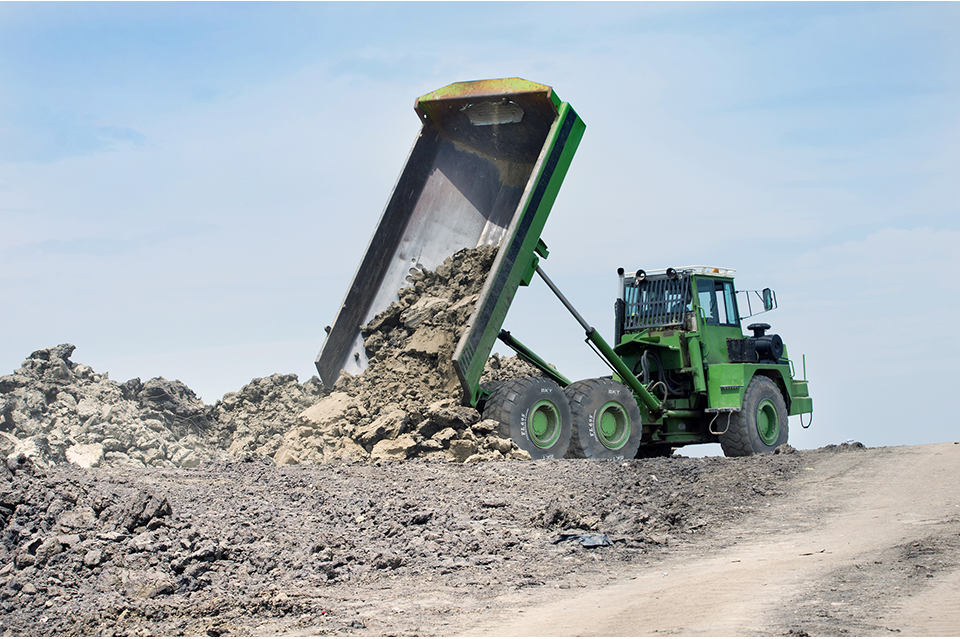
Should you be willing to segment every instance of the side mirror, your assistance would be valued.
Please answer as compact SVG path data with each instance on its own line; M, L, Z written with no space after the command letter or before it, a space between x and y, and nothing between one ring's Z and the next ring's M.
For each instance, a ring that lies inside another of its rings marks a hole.
M762 295L763 305L764 311L768 311L773 310L776 306L776 301L774 292L770 288L766 288L762 290Z

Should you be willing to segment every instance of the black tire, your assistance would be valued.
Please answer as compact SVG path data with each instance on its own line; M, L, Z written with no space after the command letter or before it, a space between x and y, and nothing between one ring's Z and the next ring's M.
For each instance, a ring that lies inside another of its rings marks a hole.
M610 378L580 380L565 388L564 392L569 401L573 422L573 431L567 456L575 458L604 459L633 459L637 454L642 434L641 414L633 394L628 387Z
M758 374L748 384L741 409L730 421L727 430L718 436L725 456L743 456L774 451L777 447L787 443L789 434L787 409L784 398L775 382L767 377Z
M485 404L483 418L499 421L498 431L501 437L510 437L518 447L530 454L533 459L562 458L568 447L572 430L572 419L569 405L562 389L552 380L545 378L520 378L499 384Z

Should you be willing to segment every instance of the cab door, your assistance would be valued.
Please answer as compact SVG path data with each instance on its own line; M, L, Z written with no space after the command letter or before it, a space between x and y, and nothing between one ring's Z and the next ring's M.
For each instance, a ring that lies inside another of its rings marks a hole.
M739 339L743 337L738 311L735 288L732 280L706 277L695 278L698 307L698 319L701 325L700 329L703 358L706 364L729 363L727 344L727 338Z

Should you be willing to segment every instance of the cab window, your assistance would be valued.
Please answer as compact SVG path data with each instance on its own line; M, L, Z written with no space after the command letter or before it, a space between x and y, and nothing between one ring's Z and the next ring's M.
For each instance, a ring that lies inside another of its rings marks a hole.
M739 326L739 320L734 287L732 282L707 278L697 278L698 301L703 311L706 323L710 325Z

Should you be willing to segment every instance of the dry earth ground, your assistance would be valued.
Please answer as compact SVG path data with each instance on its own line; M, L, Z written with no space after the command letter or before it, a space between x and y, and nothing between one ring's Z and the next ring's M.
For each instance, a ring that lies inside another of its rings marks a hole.
M848 445L743 458L505 461L465 464L439 460L275 466L262 457L213 460L193 469L81 469L67 464L45 469L8 462L0 491L4 525L0 550L0 633L25 636L236 636L269 635L407 636L628 635L954 636L960 634L960 444L867 449ZM608 534L613 545L587 549L575 541L555 543L561 533Z
M781 635L960 636L960 444L947 444L869 449L854 455L821 455L810 460L786 494L746 520L723 528L682 551L665 553L654 563L611 575L606 585L600 581L573 596L513 595L498 601L490 618L466 621L457 630L463 634L513 636L556 635L646 636L655 635L715 636Z

